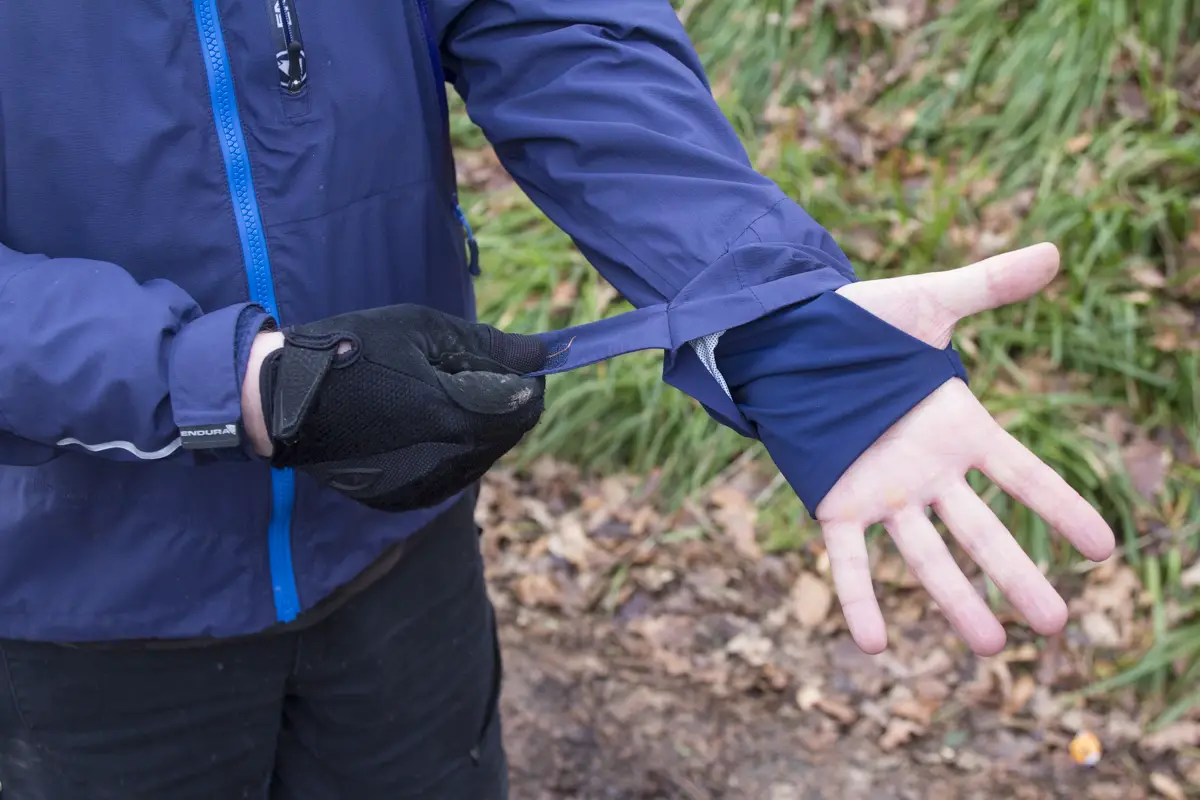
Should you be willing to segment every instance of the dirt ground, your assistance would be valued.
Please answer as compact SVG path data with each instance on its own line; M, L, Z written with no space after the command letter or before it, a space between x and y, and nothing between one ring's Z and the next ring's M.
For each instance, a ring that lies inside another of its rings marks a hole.
M653 486L628 478L585 484L569 469L544 462L527 477L497 472L486 483L479 510L491 589L501 622L506 676L503 710L514 800L659 798L785 800L816 798L1087 798L1121 800L1200 797L1200 722L1193 716L1152 734L1144 728L1144 711L1131 695L1085 701L1070 695L1133 641L1142 625L1136 577L1118 563L1108 563L1065 589L1074 613L1068 631L1049 642L1032 636L1014 619L1009 621L1009 646L1001 656L980 660L962 646L901 563L884 551L874 554L877 588L890 624L890 649L875 658L859 652L844 629L818 543L805 552L771 555L756 549L753 477L736 476L701 503L666 517L653 508ZM1091 768L1073 762L1067 745L1083 730L1103 742L1103 757Z

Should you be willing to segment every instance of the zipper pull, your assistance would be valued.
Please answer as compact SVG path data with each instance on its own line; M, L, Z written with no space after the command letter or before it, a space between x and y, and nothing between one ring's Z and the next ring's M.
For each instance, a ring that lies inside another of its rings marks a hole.
M288 63L287 78L287 88L290 93L298 93L303 87L305 78L302 61L303 56L302 45L299 41L293 40L287 45L287 59Z
M267 10L271 20L276 50L276 61L281 86L290 94L298 94L307 84L307 66L299 18L296 11L295 0L266 0Z
M481 272L479 264L479 248L472 229L460 205L456 202L455 207L455 213L465 233L469 255L468 270L471 275L475 276L479 276Z

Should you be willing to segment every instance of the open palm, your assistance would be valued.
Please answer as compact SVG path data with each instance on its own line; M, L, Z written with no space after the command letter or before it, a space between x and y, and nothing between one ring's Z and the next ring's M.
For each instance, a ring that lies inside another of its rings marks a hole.
M1062 629L1068 616L1066 604L996 516L968 485L965 474L976 468L1036 513L1091 560L1107 559L1114 547L1114 534L1098 513L1055 472L1005 431L989 414L962 381L954 378L940 387L893 426L848 469L815 510L825 538L837 594L853 638L861 649L875 654L887 646L886 628L872 585L864 532L869 525L882 522L906 562L968 645L981 656L997 653L1005 644L1005 630L959 568L927 514L929 507L1037 632L1050 635ZM1059 259L1055 246L1043 244L1000 255L957 270L854 283L843 287L838 293L891 325L937 348L947 346L956 323L970 314L1024 300L1040 291L1057 274Z

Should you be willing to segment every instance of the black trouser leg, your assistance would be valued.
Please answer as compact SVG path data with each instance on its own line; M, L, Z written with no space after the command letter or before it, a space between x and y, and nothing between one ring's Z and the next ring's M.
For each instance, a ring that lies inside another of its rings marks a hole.
M507 774L497 709L500 675L492 608L487 595L471 507L465 503L449 513L386 578L359 595L326 622L300 635L297 664L286 700L272 800L429 798L435 800L503 800L507 795Z
M69 648L56 645L5 641L1 646L12 694L4 694L0 719L0 798L7 800L215 800L262 797L275 755L277 733L293 656L290 641L277 637L227 645L171 650Z
M372 800L376 798L429 798L433 800L504 800L507 796L507 768L497 710L500 668L491 605L487 597L471 505L464 503L435 522L392 571L325 619L302 631L179 649L65 647L52 644L0 641L0 678L12 691L0 695L0 800L262 800Z

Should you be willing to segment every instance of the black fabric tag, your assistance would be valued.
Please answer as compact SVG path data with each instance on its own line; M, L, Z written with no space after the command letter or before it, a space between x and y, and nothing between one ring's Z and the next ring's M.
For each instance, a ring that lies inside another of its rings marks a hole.
M240 439L236 422L222 424L184 427L180 429L181 445L184 450L198 450L237 447L240 443Z

